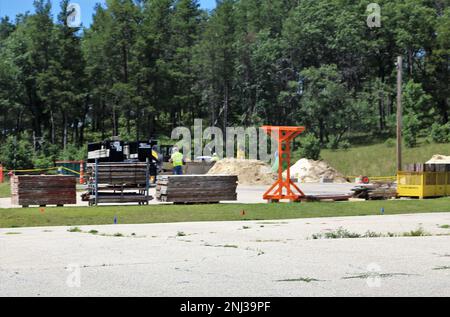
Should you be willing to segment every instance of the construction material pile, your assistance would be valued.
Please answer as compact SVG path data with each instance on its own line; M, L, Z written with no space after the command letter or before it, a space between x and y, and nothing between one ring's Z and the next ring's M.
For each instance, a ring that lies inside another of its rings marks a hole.
M299 182L308 183L330 182L335 183L347 183L347 179L340 173L333 168L327 163L323 161L318 161L306 159L301 159L295 163L290 169L291 178L298 179ZM284 175L286 178L287 173L285 170Z
M125 185L123 184L132 185L146 185L147 163L99 163L97 169L98 167L98 173L97 178L99 184L120 185ZM86 173L88 177L95 178L96 167L95 164L88 164Z
M221 175L174 175L172 176L162 176L158 179L156 191L156 198L160 201L164 202L185 203L218 203L221 201L237 201L237 176Z
M212 169L207 173L210 175L237 175L239 184L244 185L269 185L273 184L276 179L276 177L273 173L270 166L262 161L256 160L234 159L225 159L218 161Z
M34 205L40 206L53 205L61 206L67 204L76 204L76 178L71 176L42 175L28 176L13 176L11 180L12 204L27 207Z
M425 163L429 164L450 164L450 156L441 155L437 154L438 155L434 155L430 160Z

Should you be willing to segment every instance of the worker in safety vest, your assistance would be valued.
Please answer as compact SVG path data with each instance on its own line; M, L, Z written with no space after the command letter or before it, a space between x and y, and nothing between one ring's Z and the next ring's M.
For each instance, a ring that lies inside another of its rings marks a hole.
M158 173L158 166L160 163L160 157L158 152L157 151L157 146L153 146L149 160L150 166L149 171L151 183L156 183L156 181Z
M173 174L176 175L183 175L183 170L184 158L182 153L180 153L178 148L174 146L170 161L172 163L173 167Z
M212 157L212 161L214 162L218 162L220 159L218 155L216 154L218 153L214 153Z

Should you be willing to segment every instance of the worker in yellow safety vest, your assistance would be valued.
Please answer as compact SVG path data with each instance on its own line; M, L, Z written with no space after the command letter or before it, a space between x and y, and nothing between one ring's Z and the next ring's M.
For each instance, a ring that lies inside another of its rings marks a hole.
M155 184L157 178L159 165L160 163L160 156L157 150L158 150L157 146L156 145L152 147L151 154L149 160L150 166L149 170L150 178L150 182L151 184Z
M178 148L176 147L174 147L172 153L170 161L172 163L173 167L173 174L176 175L183 175L183 170L184 158L182 153L180 153Z
M218 153L214 153L211 160L214 162L218 162L220 159L218 155L216 154Z

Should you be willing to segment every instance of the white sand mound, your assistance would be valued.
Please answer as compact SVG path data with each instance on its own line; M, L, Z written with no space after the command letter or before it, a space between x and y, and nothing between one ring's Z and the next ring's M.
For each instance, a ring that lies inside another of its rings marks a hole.
M261 161L255 160L233 159L228 158L228 159L219 160L207 174L216 175L220 174L231 175L237 175L239 184L244 185L271 185L276 178L272 172L269 165Z
M298 161L290 168L291 178L297 178L299 182L310 183L316 183L321 182L322 178L330 180L335 183L347 183L347 181L342 174L341 174L333 168L327 163L323 161L317 161L305 159L302 159ZM284 174L286 177L286 170Z
M438 155L434 155L430 160L425 163L429 164L450 164L450 156L441 155L437 154Z

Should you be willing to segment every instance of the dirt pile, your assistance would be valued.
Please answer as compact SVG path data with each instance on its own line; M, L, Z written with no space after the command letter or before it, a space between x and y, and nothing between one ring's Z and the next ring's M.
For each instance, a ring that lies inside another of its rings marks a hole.
M291 178L297 178L299 182L310 183L317 183L324 179L330 180L334 183L347 183L347 181L342 174L337 171L333 168L327 163L323 161L317 161L305 159L302 159L298 161L290 168ZM284 172L285 177L287 172Z
M450 164L450 156L441 155L437 154L438 155L434 155L430 160L425 163L429 164Z
M276 177L272 172L270 166L262 161L254 160L232 159L224 159L217 162L213 167L208 173L212 175L238 175L239 184L244 185L271 185L275 181Z

